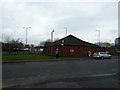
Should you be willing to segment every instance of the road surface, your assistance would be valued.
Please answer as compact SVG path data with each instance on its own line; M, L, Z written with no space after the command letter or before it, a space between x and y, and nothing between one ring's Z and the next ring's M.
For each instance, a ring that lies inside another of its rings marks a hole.
M3 63L2 67L3 73L2 72L3 77L2 78L3 88L16 88L14 87L21 88L62 88L117 88L118 86L118 79L117 75L118 71L118 58L114 58L110 59L103 59L105 60L97 59L87 59L81 60L83 59L76 60L64 61L60 61L44 62L33 62L15 63Z

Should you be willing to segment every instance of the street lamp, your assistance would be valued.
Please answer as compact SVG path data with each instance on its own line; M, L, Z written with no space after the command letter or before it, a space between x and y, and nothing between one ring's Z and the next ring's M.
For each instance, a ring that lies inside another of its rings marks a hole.
M22 28L26 30L26 45L27 43L27 30L32 27L24 27Z
M52 44L51 48L52 46L51 51L51 56L53 52L53 32L55 32L54 29L51 33L51 46Z
M99 46L100 44L100 30L95 30L99 32L98 38L99 36L98 40L99 38L98 42L99 40Z
M3 32L2 34L2 44L3 42Z
M64 27L66 31L66 37L67 35L67 27Z

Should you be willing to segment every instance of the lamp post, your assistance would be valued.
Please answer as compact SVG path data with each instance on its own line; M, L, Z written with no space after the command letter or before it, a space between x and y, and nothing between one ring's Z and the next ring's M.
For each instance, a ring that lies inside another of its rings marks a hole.
M2 44L3 42L3 32L2 34Z
M67 35L67 27L64 27L66 31L66 37Z
M98 38L99 36L98 40L99 38L98 42L99 40L99 46L100 44L100 30L95 30L99 32Z
M27 32L29 28L32 28L30 27L24 27L22 28L26 30L26 45L27 43L27 33L29 32Z
M51 55L53 55L53 32L55 32L54 29L51 33L51 46L52 44L51 49Z

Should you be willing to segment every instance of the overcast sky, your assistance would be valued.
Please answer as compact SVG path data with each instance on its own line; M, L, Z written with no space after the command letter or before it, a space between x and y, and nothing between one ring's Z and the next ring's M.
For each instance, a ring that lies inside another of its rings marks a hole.
M67 35L71 34L85 41L93 43L97 42L99 33L95 30L100 30L100 41L104 42L107 41L113 43L114 43L115 38L119 37L118 36L118 3L116 2L8 2L2 4L2 15L0 18L2 17L2 29L3 41L5 41L8 37L11 39L15 39L20 38L24 44L25 42L26 34L26 30L22 27L31 27L28 31L28 43L37 45L38 44L42 41L49 39L50 39L50 34L52 30L55 30L54 34L54 38L62 38L66 36L66 31L64 27L67 27Z

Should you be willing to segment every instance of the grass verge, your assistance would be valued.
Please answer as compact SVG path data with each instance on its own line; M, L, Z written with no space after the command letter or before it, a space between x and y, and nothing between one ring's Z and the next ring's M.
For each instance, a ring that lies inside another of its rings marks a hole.
M48 59L55 59L55 57L53 56L48 56L40 54L18 54L14 55L2 55L2 60L4 61L8 60L6 61L11 60L42 60L45 59L43 60ZM59 57L59 59L75 59L86 58L90 58L86 56L79 56L77 57Z

